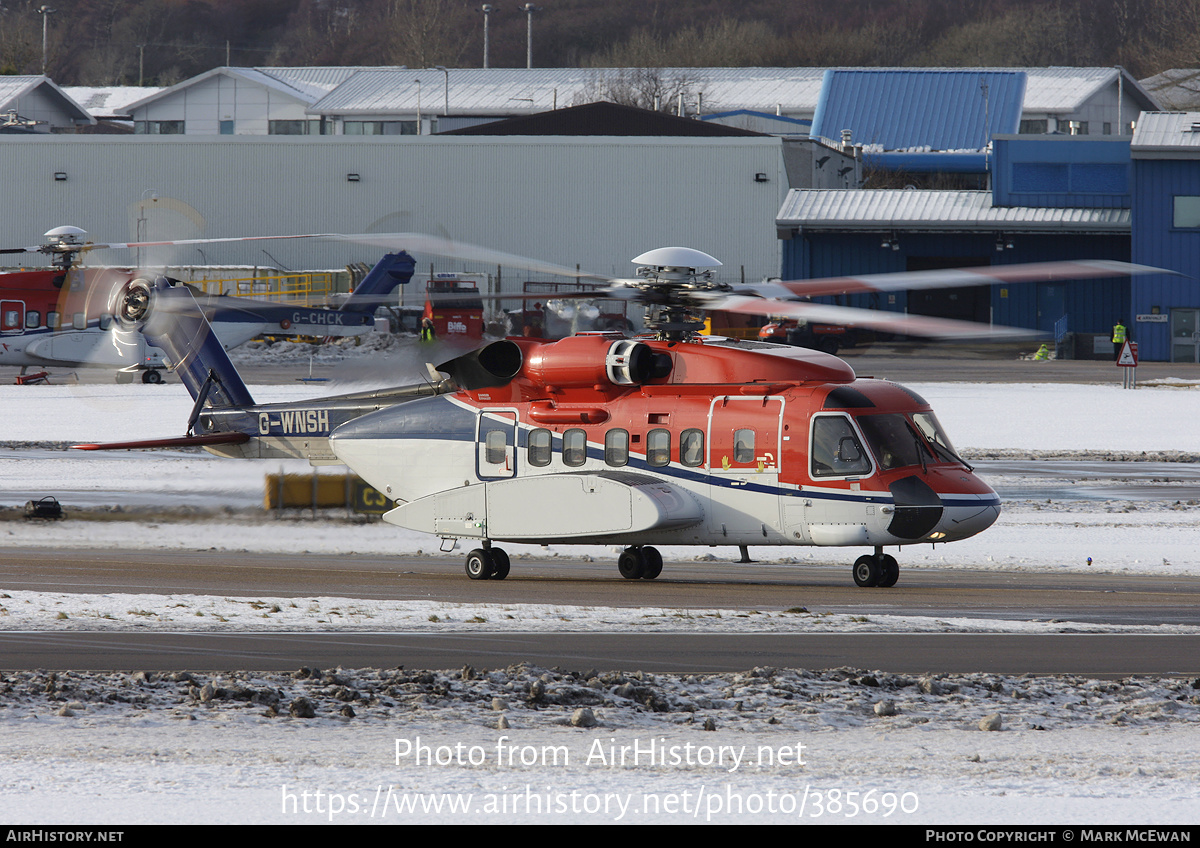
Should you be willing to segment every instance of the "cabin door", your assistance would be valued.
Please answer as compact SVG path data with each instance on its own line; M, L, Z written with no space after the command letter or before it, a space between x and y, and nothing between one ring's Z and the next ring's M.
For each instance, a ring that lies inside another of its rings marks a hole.
M709 479L710 485L709 531L730 539L730 544L753 544L756 539L765 538L779 523L778 483L781 453L781 435L784 400L779 397L724 396L715 398L710 407L708 442Z

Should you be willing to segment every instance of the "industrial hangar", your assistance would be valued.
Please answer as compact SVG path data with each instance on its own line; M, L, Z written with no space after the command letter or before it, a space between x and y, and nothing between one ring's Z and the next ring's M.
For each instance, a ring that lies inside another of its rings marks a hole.
M591 114L592 134L569 128L585 107L562 108L637 82L634 71L561 69L221 68L129 104L135 138L5 138L4 183L27 200L26 213L6 238L32 244L51 225L73 222L100 238L156 239L303 232L429 232L602 274L627 276L629 258L655 245L697 246L727 262L720 275L729 282L779 275L790 278L1076 258L1125 259L1186 270L1188 227L1166 226L1181 241L1174 266L1165 262L1150 231L1165 219L1134 212L1154 199L1137 181L1164 166L1165 151L1140 144L1138 115L1158 108L1151 96L1121 69L660 69L657 83L676 92L675 110L691 119L645 131L631 114ZM1090 356L1112 349L1099 341L1117 319L1132 327L1147 358L1196 360L1198 345L1167 342L1194 330L1200 299L1194 283L1116 280L1071 285L1043 285L849 299L856 305L992 321L1057 332L1062 355ZM360 248L281 244L257 249L253 261L284 269L330 267L364 259ZM247 263L246 250L213 246L142 261L175 264ZM929 186L949 174L953 188L860 189L873 173ZM1190 147L1180 142L1168 159L1186 170ZM548 108L535 129L513 126ZM521 287L507 270L503 290ZM494 270L456 263L454 270Z

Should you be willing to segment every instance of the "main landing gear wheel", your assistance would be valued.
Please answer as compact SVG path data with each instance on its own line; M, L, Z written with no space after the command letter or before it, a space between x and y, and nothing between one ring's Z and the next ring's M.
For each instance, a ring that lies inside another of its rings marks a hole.
M508 576L510 569L510 558L503 549L493 547L488 549L473 549L466 558L465 570L468 577L473 580L503 580Z
M656 578L662 573L663 563L661 555L656 548L649 546L634 546L625 549L618 558L618 568L623 578L632 580L641 579L651 580Z
M861 587L893 587L899 579L899 565L894 557L881 552L874 555L865 555L858 558L855 562L853 568L853 575L855 583Z
M142 373L141 381L145 384L160 384L164 381L160 372L156 370L147 370Z

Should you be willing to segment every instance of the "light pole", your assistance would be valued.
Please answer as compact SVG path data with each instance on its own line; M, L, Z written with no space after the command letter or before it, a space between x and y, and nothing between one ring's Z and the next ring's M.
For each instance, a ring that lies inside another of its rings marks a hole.
M494 8L491 4L485 4L481 7L484 18L483 41L483 69L489 68L489 17Z
M449 79L449 73L447 68L443 66L435 66L435 69L443 72L445 76L444 99L444 110L443 115L448 116Z
M43 17L42 48L42 74L45 75L47 67L47 28L48 16L58 11L44 4L37 10Z
M532 19L533 13L538 8L532 3L527 3L521 8L527 13L527 69L532 69Z
M419 78L415 80L417 91L417 113L418 135L423 135L421 121L422 123L421 104L421 82Z

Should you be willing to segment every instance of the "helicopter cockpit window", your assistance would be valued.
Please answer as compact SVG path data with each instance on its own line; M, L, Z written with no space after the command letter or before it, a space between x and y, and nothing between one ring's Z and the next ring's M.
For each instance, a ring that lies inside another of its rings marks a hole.
M581 466L586 462L587 448L586 432L581 429L570 429L563 432L562 447L562 454L564 465L571 467Z
M605 463L611 466L623 466L628 463L629 451L629 434L627 430L617 428L607 431L605 435Z
M870 461L849 420L843 416L817 416L812 423L811 467L813 477L850 476L864 476L870 473Z
M943 459L953 462L962 462L936 418L932 412L922 412L911 415L913 422L934 450L941 455Z
M536 429L529 432L528 439L528 461L531 466L538 467L544 467L550 464L552 447L552 433L546 429Z
M680 436L680 460L683 465L689 467L697 467L702 464L704 453L704 431L697 429L687 429Z
M734 431L734 443L733 456L734 462L743 464L753 462L755 455L755 432L751 429L739 429Z
M871 449L883 470L927 463L935 459L930 450L903 414L881 414L879 415L859 416L857 420Z
M647 435L646 455L648 464L652 467L663 467L669 463L671 450L671 436L669 431L665 429L652 429Z

